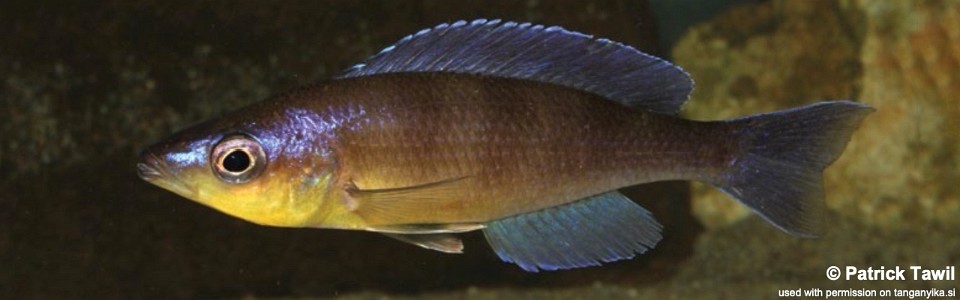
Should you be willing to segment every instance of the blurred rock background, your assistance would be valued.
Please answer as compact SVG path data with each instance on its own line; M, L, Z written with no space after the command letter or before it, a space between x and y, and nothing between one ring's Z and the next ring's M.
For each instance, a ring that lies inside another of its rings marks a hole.
M673 60L687 69L698 82L694 98L685 108L686 116L698 119L726 118L787 108L826 99L855 99L874 106L878 111L867 118L839 160L826 171L827 203L831 210L845 217L888 230L934 226L960 226L960 133L960 51L960 5L955 1L910 2L881 1L775 1L763 5L738 7L711 21L692 28L673 49ZM694 187L694 213L709 227L722 226L751 215L746 208L728 200L727 196L708 186L697 183Z
M960 103L956 98L960 55L960 7L957 1L535 1L225 1L177 2L109 0L92 3L57 1L7 1L0 4L0 194L0 298L131 298L378 297L479 298L529 297L690 299L773 298L778 288L943 288L952 283L916 281L876 283L829 281L822 276L827 266L956 265L960 258L958 235ZM698 85L683 114L693 119L719 119L780 109L827 99L858 99L877 108L856 134L841 159L826 171L828 214L823 238L807 240L785 235L750 214L736 202L705 186L674 182L640 186L627 191L666 225L664 241L653 251L636 259L596 268L531 275L498 260L478 234L467 234L465 255L442 255L368 233L259 227L221 214L151 186L135 177L137 151L177 129L260 100L285 89L327 78L409 33L444 22L479 18L498 18L555 25L616 40L675 61L691 73Z

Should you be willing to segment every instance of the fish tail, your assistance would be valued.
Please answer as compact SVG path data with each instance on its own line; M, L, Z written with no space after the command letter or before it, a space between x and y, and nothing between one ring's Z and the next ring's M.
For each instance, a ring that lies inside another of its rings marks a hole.
M790 234L803 237L816 237L820 229L820 219L825 205L824 197L822 171L839 157L854 131L864 117L875 110L864 104L848 101L831 101L770 113L756 115L728 121L741 127L739 143L741 154L722 172L713 184L740 201L773 225Z

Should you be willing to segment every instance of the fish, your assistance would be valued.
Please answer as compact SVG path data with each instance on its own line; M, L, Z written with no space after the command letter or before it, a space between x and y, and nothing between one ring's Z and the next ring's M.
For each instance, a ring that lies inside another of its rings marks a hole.
M480 230L499 259L531 272L590 267L632 258L655 247L662 238L662 227L650 212L622 194L617 189L650 182L673 180L700 181L716 187L782 231L798 237L817 237L825 204L822 172L838 158L862 120L876 109L852 100L825 101L790 109L726 120L689 120L678 116L695 83L684 69L625 44L553 26L481 19L446 23L411 34L329 80L299 87L182 130L142 151L137 167L139 177L150 183L234 217L267 226L371 231L428 249L460 254L464 247L458 234Z

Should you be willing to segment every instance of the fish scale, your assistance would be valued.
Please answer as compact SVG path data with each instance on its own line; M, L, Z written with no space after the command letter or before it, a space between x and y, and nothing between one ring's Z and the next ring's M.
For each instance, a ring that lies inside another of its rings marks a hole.
M660 131L660 116L624 107L590 94L560 86L469 75L431 74L386 74L345 80L341 84L349 86L355 80L369 81L359 85L381 91L391 97L350 98L353 103L392 107L397 113L370 114L360 118L376 118L378 126L352 127L337 136L345 145L340 149L342 165L358 175L352 181L361 189L388 189L444 180L449 178L470 177L470 184L462 188L478 191L460 199L474 209L467 211L451 211L443 215L431 214L432 219L414 216L393 222L416 223L444 223L458 221L483 221L570 202L586 196L644 181L684 178L686 174L663 172L667 170L693 171L713 165L684 165L686 160L658 154L687 148L685 143L668 144L659 140L677 140L678 133L645 136L639 132ZM699 144L711 146L713 155L722 155L723 142L710 143L708 137L716 135L717 127L703 126L702 138L688 138L679 140L700 140ZM457 162L444 161L445 153L464 153ZM525 110L535 114L538 118L518 120ZM499 143L483 143L481 137L503 141ZM327 102L313 99L303 105ZM615 147L597 147L607 143L619 145ZM435 87L431 89L410 89L417 86ZM413 140L418 147L406 147ZM495 173L490 166L501 166ZM674 118L678 122L695 123ZM473 126L482 121L485 126ZM631 135L643 138L623 138ZM555 175L545 179L544 174Z

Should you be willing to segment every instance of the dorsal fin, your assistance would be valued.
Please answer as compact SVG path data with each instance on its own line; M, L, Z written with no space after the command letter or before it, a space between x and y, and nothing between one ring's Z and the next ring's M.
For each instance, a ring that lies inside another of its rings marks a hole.
M624 104L654 112L675 115L692 91L693 83L688 74L681 69L661 59L641 52L624 44L576 32L569 31L557 26L547 27L532 24L480 19L471 22L461 21L450 24L441 24L431 29L425 29L408 36L341 74L338 79L385 73L418 72L450 72L476 74L530 80L561 85L587 91Z

